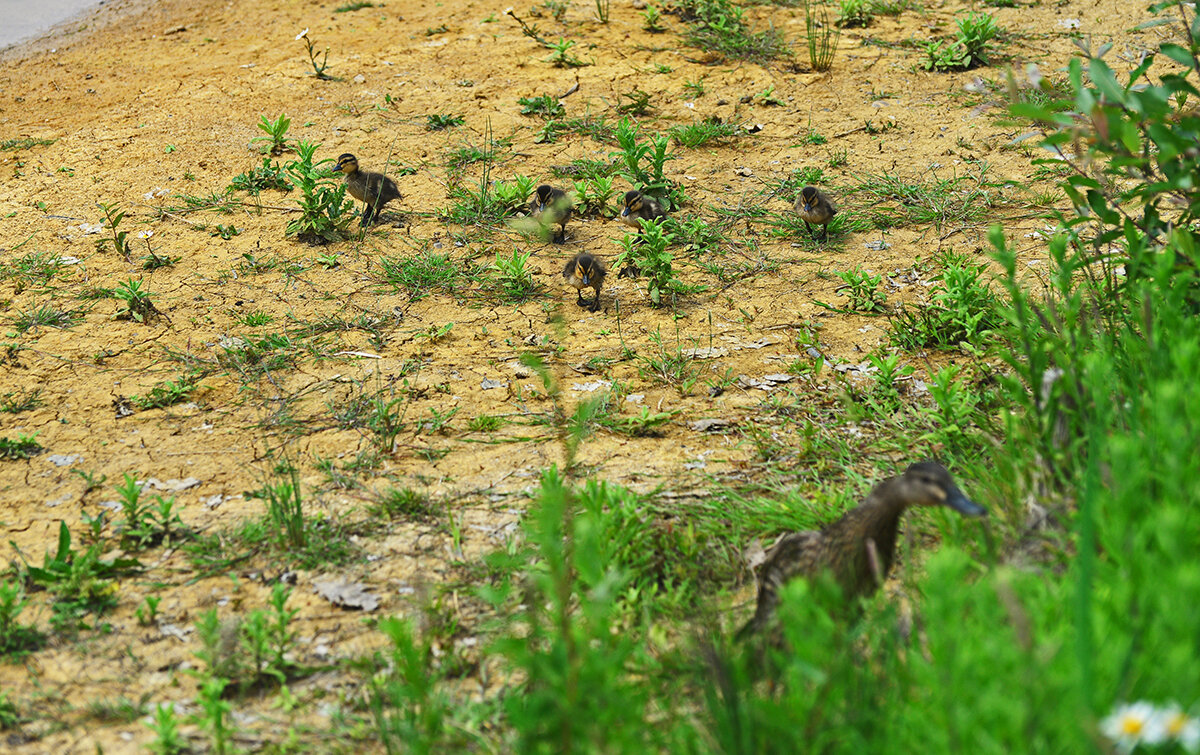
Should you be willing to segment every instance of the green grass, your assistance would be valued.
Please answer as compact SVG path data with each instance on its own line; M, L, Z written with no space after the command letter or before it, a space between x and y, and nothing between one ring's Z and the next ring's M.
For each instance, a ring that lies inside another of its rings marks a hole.
M732 59L766 63L789 54L787 44L781 35L772 28L759 31L752 28L742 8L728 0L687 0L679 5L680 18L687 23L683 36L688 45Z
M51 139L15 138L2 141L0 141L0 151L13 151L29 149L36 146L48 146L54 143L55 140Z
M448 254L429 251L422 251L414 256L384 256L379 259L379 280L399 292L406 292L412 300L417 300L436 292L454 292L463 282L463 274Z
M710 144L721 144L726 143L740 135L740 127L734 123L722 123L715 120L697 121L688 125L673 126L669 132L674 141L681 146L693 149Z

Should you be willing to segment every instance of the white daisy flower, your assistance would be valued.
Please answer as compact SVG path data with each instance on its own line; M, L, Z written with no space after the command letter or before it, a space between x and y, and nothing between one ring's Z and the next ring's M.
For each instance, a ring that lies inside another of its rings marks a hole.
M1159 711L1162 727L1166 737L1178 743L1189 753L1195 753L1200 751L1200 719L1190 716L1175 702L1171 702Z
M153 230L143 230L137 233L138 239L150 239L153 235Z
M1101 721L1100 728L1102 734L1116 745L1119 752L1128 753L1141 744L1153 745L1163 742L1166 736L1161 717L1151 703L1143 701L1119 705L1110 715Z
M309 34L309 29L306 28L294 38L298 41L303 39Z

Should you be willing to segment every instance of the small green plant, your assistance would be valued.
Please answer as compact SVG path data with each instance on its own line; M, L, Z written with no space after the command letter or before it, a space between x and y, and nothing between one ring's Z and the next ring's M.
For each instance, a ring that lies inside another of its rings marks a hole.
M668 248L675 236L666 232L664 223L661 219L657 221L641 220L642 232L638 234L626 234L620 241L622 249L613 263L614 269L632 265L647 280L647 291L654 306L661 306L674 299L675 294L685 291L685 287L675 276L672 265L672 256Z
M402 518L423 521L437 518L443 513L443 508L432 501L425 493L407 488L389 488L376 498L376 502L370 507L370 512L376 516L385 516L390 519Z
M5 437L0 437L0 460L27 459L45 450L36 440L37 433L31 434L19 433L16 439Z
M174 496L166 498L156 494L157 506L142 500L142 489L135 474L126 473L122 484L114 486L121 499L121 511L125 518L116 526L121 535L122 548L133 551L153 547L176 536L188 533L185 526L174 509Z
M782 106L786 103L774 95L775 86L771 85L761 92L755 95L754 98L760 104L764 106Z
M705 95L705 90L703 76L700 79L684 82L683 87L684 91L694 99L697 99Z
M296 147L298 159L288 163L285 167L289 180L302 196L296 200L301 210L298 217L287 224L286 234L307 241L316 243L337 241L345 237L353 217L353 202L347 198L344 182L331 182L328 172L320 167L332 161L326 159L314 164L314 156L320 145L302 140Z
M296 38L297 41L301 41L305 46L308 57L315 77L322 80L329 80L331 77L324 72L328 68L327 61L329 50L327 46L322 54L318 55L314 44L309 35L309 29L305 28ZM320 62L317 61L320 56Z
M468 420L468 430L472 432L493 432L505 424L505 418L495 415L476 415Z
M114 315L114 319L125 319L144 324L153 316L160 313L153 303L151 294L143 288L141 280L131 279L118 283L113 292L113 297L118 301L118 310Z
M129 262L131 255L130 245L127 239L128 233L118 229L126 213L115 203L97 203L105 216L105 223L112 234L112 238L100 240L96 242L97 251L103 251L106 247L110 247Z
M430 131L437 131L444 130L462 125L466 120L461 116L446 114L432 114L427 116L426 129Z
M658 6L649 3L642 13L643 21L643 29L651 33L660 33L666 30L662 23L662 13Z
M985 344L1003 325L1000 301L983 280L984 266L951 259L941 274L934 278L935 284L930 290L931 304L915 308L906 308L899 317L892 319L890 337L893 344L908 350L918 350L926 348L956 348L965 343L978 348Z
M278 156L289 150L287 135L291 121L286 115L281 113L274 122L265 116L261 116L257 127L267 135L252 138L250 143L261 142L268 142L264 147L272 156Z
M837 274L844 284L840 289L849 299L848 309L852 311L870 313L882 310L885 299L885 295L880 289L882 281L882 274L874 276L857 264L856 266L846 271L839 271Z
M142 604L135 609L135 615L140 626L151 626L157 621L158 607L162 598L159 596L146 596Z
M633 437L648 437L660 435L662 427L671 421L680 412L677 410L662 412L651 411L648 407L642 407L639 414L626 416L612 417L606 417L598 420L599 424L615 432Z
M118 586L111 578L142 568L137 559L127 558L102 559L98 543L83 551L76 551L71 546L71 534L65 522L60 522L58 545L55 554L46 553L42 567L31 566L20 553L23 572L29 580L50 590L55 596L50 623L57 630L69 634L79 628L83 617L89 613L102 614L116 605Z
M548 43L547 46L551 53L545 60L554 66L568 68L583 67L591 64L580 59L573 54L570 50L578 43L574 40L567 40L563 37L556 43Z
M612 217L616 211L610 208L610 203L616 193L613 177L599 177L575 182L574 186L575 200L574 211L581 215L598 215L606 217Z
M285 169L277 162L264 155L261 165L234 177L230 182L229 190L244 191L257 195L264 190L275 190L285 192L292 191L292 184L288 179Z
M62 310L51 304L47 304L30 308L18 314L13 321L13 325L19 335L40 327L47 327L61 329L69 328L78 323L80 319L79 312L71 310Z
M617 126L615 136L621 151L611 153L611 157L619 158L621 162L621 173L631 183L644 193L666 201L668 206L677 206L681 199L681 191L666 178L664 168L666 162L678 156L668 152L670 137L662 134L653 135L647 139L641 139L641 131L635 122L623 117Z
M177 755L188 750L186 741L179 733L174 703L158 703L154 709L151 721L146 723L156 737L149 745L149 750L157 755Z
M14 729L23 721L22 717L15 703L8 699L7 694L4 690L0 690L0 731L4 731Z
M132 395L129 400L142 409L162 408L186 401L198 387L199 375L191 373L181 375L173 380L162 381L155 384L145 396Z
M677 144L686 148L694 149L711 143L718 144L727 142L737 137L741 131L736 123L725 123L714 117L714 118L696 122L688 125L678 125L671 128L668 132Z
M41 388L34 389L0 394L0 413L19 414L37 408L45 402L40 398Z
M462 282L463 274L448 254L423 250L415 255L407 256L385 256L379 259L381 282L391 286L395 291L406 292L411 300L415 301L437 291L453 293Z
M839 7L838 25L844 28L865 27L871 23L873 10L871 0L841 0Z
M936 41L925 42L923 47L926 57L922 64L926 70L944 71L963 70L982 65L988 65L989 61L987 50L990 44L999 34L1000 30L992 16L986 13L971 12L957 19L957 34L952 42Z
M496 274L496 283L505 301L512 303L520 303L526 301L536 293L537 288L528 265L528 261L532 254L532 250L522 254L520 250L514 248L508 256L497 253L493 268Z
M884 355L876 353L868 354L867 360L875 370L875 384L870 395L870 402L876 410L885 413L891 413L897 410L901 404L900 394L898 386L899 380L912 374L914 370L911 365L900 366L901 355L895 353Z
M785 39L773 28L755 32L747 21L744 8L728 0L684 0L677 5L680 17L688 26L684 36L689 45L725 57L762 63L787 55L788 46Z
M609 22L609 18L610 0L595 0L595 4L598 19L601 23L606 24Z
M9 662L19 660L29 653L37 651L44 646L46 639L45 635L34 627L19 623L19 616L28 604L24 591L19 583L5 580L0 582L0 658Z
M212 752L216 755L226 755L231 752L230 741L234 733L229 727L228 718L232 710L232 705L222 697L228 684L227 680L216 676L208 676L200 685L197 702L201 710L191 716L191 720L207 731Z
M518 103L521 107L521 115L538 115L548 119L559 117L565 114L565 108L559 100L550 94L543 94L536 97L523 97L518 99Z
M390 641L390 658L376 657L377 667L388 669L370 679L369 704L378 737L388 752L409 752L427 755L437 752L465 751L470 748L447 722L452 713L451 700L439 684L444 673L444 664L435 664L430 638L418 642L416 633L408 622L397 618L380 620L379 628Z
M247 497L260 499L267 505L266 521L276 542L281 548L303 550L307 544L308 529L303 509L301 487L298 469L288 464L275 483L268 481L258 490L247 493Z
M651 95L643 91L639 88L635 88L632 92L622 93L619 97L619 103L617 106L617 112L626 115L640 116L648 114L656 108L651 103Z

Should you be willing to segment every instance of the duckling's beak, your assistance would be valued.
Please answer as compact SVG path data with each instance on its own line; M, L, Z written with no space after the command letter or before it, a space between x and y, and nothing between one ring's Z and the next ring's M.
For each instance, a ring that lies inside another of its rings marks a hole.
M590 274L586 271L584 271L581 277L583 285L586 286L590 285Z
M964 516L972 518L981 517L987 515L987 509L969 499L956 487L952 485L947 492L946 505L950 507Z
M814 208L815 204L806 201L804 204L804 208L805 212L811 212Z
M623 209L621 213L621 217L625 217L629 216L630 212L630 208L627 204Z

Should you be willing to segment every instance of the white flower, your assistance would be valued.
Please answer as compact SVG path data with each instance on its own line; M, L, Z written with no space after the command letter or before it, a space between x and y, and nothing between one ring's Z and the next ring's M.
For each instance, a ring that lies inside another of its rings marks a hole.
M512 6L509 7L504 10L504 15L513 15L513 10L514 10Z
M1125 753L1131 752L1139 744L1155 745L1164 741L1166 736L1161 717L1151 703L1143 701L1120 705L1107 717L1100 722L1100 729L1104 736L1114 743L1119 751Z
M167 195L170 192L166 189L161 187L156 187L143 195L143 199L150 200Z
M153 235L153 230L144 230L137 233L138 239L150 239Z
M309 29L305 28L301 33L296 36L295 40L299 41L305 38L309 34Z
M1162 729L1166 737L1177 742L1189 753L1196 753L1200 748L1200 720L1185 713L1177 703L1171 702L1158 712Z

